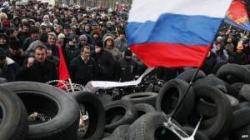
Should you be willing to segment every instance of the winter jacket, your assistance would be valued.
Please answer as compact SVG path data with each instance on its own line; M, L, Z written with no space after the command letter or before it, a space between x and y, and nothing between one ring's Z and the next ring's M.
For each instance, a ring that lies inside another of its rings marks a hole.
M29 81L33 81L42 82L44 83L52 80L56 80L57 78L57 71L55 63L52 62L48 60L46 60L46 61L42 63L38 62L35 61L33 65L30 67L29 68L23 67L20 72L18 76L18 80Z
M6 78L8 81L14 81L16 80L16 76L18 72L19 68L18 64L15 63L11 58L7 57L6 58L6 63L2 66L0 68L0 77Z
M99 71L98 73L97 80L113 80L115 79L114 70L115 66L115 62L111 54L108 52L104 50L101 51L101 52L97 54L93 54L93 58L94 58L96 62L98 67L98 71Z
M97 67L96 63L93 58L90 58L86 64L82 59L81 56L78 56L71 61L70 65L70 69L71 77L74 83L82 84L84 85L89 81L94 80L97 75Z

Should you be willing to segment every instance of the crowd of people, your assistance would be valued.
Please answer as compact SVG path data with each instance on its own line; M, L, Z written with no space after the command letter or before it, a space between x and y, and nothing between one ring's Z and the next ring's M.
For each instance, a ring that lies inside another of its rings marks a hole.
M7 7L2 8L0 15L1 24L0 43L0 77L4 77L9 81L22 80L45 82L52 80L58 79L58 68L59 56L58 49L60 46L63 50L65 59L73 82L84 85L91 80L101 80L124 81L131 80L145 70L145 66L133 56L132 52L127 47L127 42L125 36L125 27L127 16L127 9L125 8L119 12L104 8L85 8L77 6L67 7L69 6L56 6L52 7L47 4L33 1L26 5Z
M18 81L16 80L46 82L52 80L58 79L58 73L59 55L58 48L62 48L68 69L73 82L85 85L88 81L93 80L126 81L132 80L142 73L146 68L128 48L125 34L125 30L128 10L128 6L120 10L112 10L100 7L90 8L86 8L78 6L50 6L45 3L31 1L27 5L11 6L2 6L0 14L0 77L6 78L9 81ZM227 63L250 64L250 47L248 33L234 28L225 24L218 33L218 36L213 44L213 48L209 54L202 68L207 74L213 72L219 65ZM171 79L183 69L175 69L159 68L158 74L161 79Z
M205 73L212 73L216 72L219 67L226 63L235 63L241 65L243 65L250 64L250 47L249 32L236 28L231 25L224 23L221 27L215 40L212 46L212 48L207 57L205 62L203 66L203 69Z

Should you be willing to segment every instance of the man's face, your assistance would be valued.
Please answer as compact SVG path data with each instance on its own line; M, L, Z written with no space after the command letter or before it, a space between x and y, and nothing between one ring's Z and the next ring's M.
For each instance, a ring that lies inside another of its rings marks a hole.
M99 37L99 35L98 34L94 34L93 37L94 39L98 39Z
M85 26L85 31L88 32L90 31L90 26L88 25Z
M56 26L56 32L59 33L61 32L61 26Z
M0 45L2 45L6 44L6 39L4 38L0 38Z
M106 43L106 47L108 48L112 48L113 46L113 40L112 39L108 39Z
M47 33L51 32L51 28L50 27L46 27L46 31Z
M49 22L49 17L48 16L44 16L43 21L45 22Z
M81 57L82 55L83 59L88 60L90 56L90 49L86 48L85 47L81 53Z
M15 49L11 48L9 49L11 54L15 56L19 53L18 49Z
M50 45L54 45L56 41L56 38L54 36L50 35L48 37L48 42Z
M216 49L217 51L221 50L221 44L220 43L216 45Z
M76 24L77 22L76 18L72 18L71 22Z
M85 45L87 44L87 39L86 38L82 38L78 41L80 41L80 44Z
M121 34L118 36L122 39L126 38L125 37L125 35L123 34Z
M52 51L53 50L49 49L47 51L47 58L51 56L52 56Z
M35 60L39 62L44 62L46 59L46 50L44 49L36 49L35 52Z
M39 39L39 34L37 33L32 33L31 36L32 39L35 40Z
M30 29L26 26L23 26L23 32L28 32L29 30Z
M10 36L16 37L18 35L18 31L16 30L14 30L13 34Z
M64 34L67 35L72 31L69 29L64 29Z

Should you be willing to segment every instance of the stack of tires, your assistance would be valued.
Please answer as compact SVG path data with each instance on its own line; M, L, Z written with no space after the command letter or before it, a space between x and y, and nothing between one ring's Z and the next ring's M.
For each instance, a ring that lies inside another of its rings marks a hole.
M190 89L189 83L196 71L195 69L185 71L176 78L166 82L158 93L150 92L141 92L123 96L120 100L114 100L108 95L96 95L92 93L80 92L72 94L68 94L61 90L45 84L33 82L18 82L0 83L0 140L76 140L179 140L180 138L170 130L169 126L164 125L171 117L173 122L186 133L191 135L198 122L201 121L198 131L195 136L195 140L241 140L250 139L250 67L247 65L243 66L234 64L224 64L213 74L207 75L200 71L195 79L193 84ZM86 127L82 127L83 123Z
M166 127L163 127L164 122L171 116L176 122L186 133L191 134L201 118L201 123L195 138L199 140L235 140L250 139L250 121L249 117L250 105L250 68L248 65L244 66L235 64L224 64L213 74L206 75L206 74L200 70L193 84L184 100L181 100L189 87L189 83L196 70L194 69L185 71L176 78L165 83L159 93L145 92L123 96L121 100L112 101L112 99L106 96L99 97L104 105L104 109L106 114L103 140L161 140L165 139L178 140L179 138ZM180 104L180 108L176 108L177 104Z
M3 140L72 140L77 139L77 131L79 124L79 107L76 101L73 97L69 96L63 91L54 87L45 84L33 82L10 82L8 83L2 83L0 87L0 139Z

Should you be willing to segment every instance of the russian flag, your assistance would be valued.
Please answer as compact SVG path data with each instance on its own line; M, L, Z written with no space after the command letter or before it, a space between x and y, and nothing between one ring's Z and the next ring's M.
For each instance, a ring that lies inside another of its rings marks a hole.
M185 66L196 67L200 67L205 59L219 27L224 18L232 0L134 0L129 14L128 24L126 30L129 45L131 49L143 63L150 67L157 67L161 66L166 67L180 67Z

